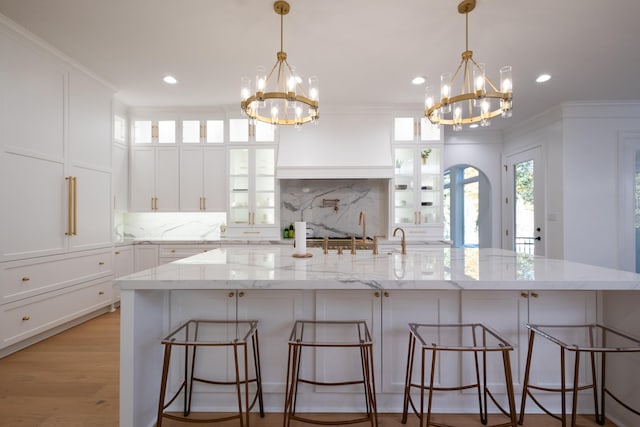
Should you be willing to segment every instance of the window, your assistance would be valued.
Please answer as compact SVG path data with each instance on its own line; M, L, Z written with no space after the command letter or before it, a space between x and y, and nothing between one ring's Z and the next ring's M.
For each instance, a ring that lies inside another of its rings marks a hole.
M172 120L164 120L158 122L158 143L176 143L176 122Z
M147 120L141 121L138 120L134 122L134 137L133 142L136 144L143 144L152 142L152 122Z
M182 123L182 143L188 144L195 143L200 143L200 120L184 120Z
M488 181L478 169L468 165L457 165L445 171L443 179L445 228L444 237L452 242L453 247L476 247L480 246L483 223L488 227L490 224L490 220L483 222L481 205L485 205L484 200L489 200L488 191L481 191L481 187L488 188Z
M120 142L126 142L126 119L118 115L114 115L114 140Z

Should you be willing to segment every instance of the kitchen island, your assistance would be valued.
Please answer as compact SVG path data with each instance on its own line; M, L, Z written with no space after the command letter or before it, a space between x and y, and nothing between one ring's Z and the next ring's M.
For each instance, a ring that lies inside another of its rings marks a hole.
M363 319L368 322L375 339L374 360L380 412L400 412L406 360L407 322L485 322L505 335L515 346L512 356L516 392L520 392L526 348L526 323L580 323L600 321L607 318L604 301L610 294L625 301L623 321L637 324L640 314L637 303L631 303L640 288L640 275L582 264L527 255L496 249L458 249L440 248L410 251L404 256L395 248L381 248L379 256L367 251L323 254L321 249L309 249L310 258L294 258L291 246L265 245L221 248L128 276L115 283L121 290L121 341L120 426L151 426L155 420L162 359L160 340L173 328L188 318L239 319L259 319L266 411L282 412L288 332L294 319ZM316 403L300 407L299 412L316 411L346 412L354 410L359 395L347 393L317 393ZM462 392L456 396L435 402L437 412L472 412L476 410L473 394ZM232 407L233 393L216 393L215 400L203 393L194 397L194 410L221 410ZM468 369L453 361L440 367L448 381L468 377ZM557 382L557 369L532 373L546 383ZM309 368L318 376L326 374L329 361L318 360ZM559 407L559 397L544 395L551 406ZM640 393L636 385L627 392L637 400ZM615 382L616 372L608 372L609 379ZM608 405L608 411L616 410L614 405ZM534 405L528 405L528 410L535 411Z

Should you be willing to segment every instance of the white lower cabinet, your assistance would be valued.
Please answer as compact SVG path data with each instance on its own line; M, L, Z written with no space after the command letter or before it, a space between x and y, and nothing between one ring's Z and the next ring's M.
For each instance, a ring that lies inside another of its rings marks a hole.
M134 249L133 245L128 245L122 246L115 247L113 252L114 256L114 279L131 274L135 271ZM113 297L115 302L120 300L120 288L117 286L113 286Z
M191 245L178 244L174 245L160 245L158 251L158 261L160 265L172 262L181 259L212 250L220 247L220 245L206 245L202 244L196 245Z
M406 369L409 323L456 323L459 317L459 296L458 292L442 291L388 291L372 290L370 291L316 291L316 315L318 320L366 320L374 339L374 361L376 380L376 389L383 393L403 393ZM333 359L319 358L324 361L319 365L319 370L335 370ZM351 369L344 362L338 365ZM458 368L453 364L449 367L454 370Z
M66 255L61 255L2 263L2 299L0 303L0 350L0 355L8 354L47 336L56 328L64 328L65 324L110 305L113 300L112 280L113 276L112 258L110 250L95 250Z
M463 291L461 304L462 322L483 322L503 335L514 347L511 359L512 374L517 400L522 390L528 347L528 332L527 323L553 325L595 323L597 318L596 301L596 291ZM557 389L560 385L560 354L558 346L539 336L535 340L534 354L530 377L533 384ZM553 411L560 412L560 399L557 393L537 393L538 398ZM503 381L500 366L494 362L489 380L499 392L503 390L499 386ZM581 363L581 383L588 379L587 364ZM569 356L567 362L568 376L573 375L573 358ZM582 393L579 399L584 400L583 409L588 409L588 393ZM527 412L538 409L529 398L527 405ZM472 375L470 370L463 375Z
M158 245L152 244L144 244L140 245L135 245L134 250L134 271L137 272L158 266L159 258L159 252Z

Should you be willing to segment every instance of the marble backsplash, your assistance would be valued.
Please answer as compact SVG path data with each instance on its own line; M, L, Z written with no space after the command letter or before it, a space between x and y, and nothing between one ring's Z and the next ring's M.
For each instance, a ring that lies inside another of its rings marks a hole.
M386 236L388 224L388 209L389 179L306 179L302 180L280 180L281 230L297 221L305 221L315 237L339 237L355 235L359 237L362 235L362 227L359 223L360 212L365 212L366 228L367 236Z
M114 215L114 238L116 242L127 240L191 240L195 241L220 239L220 226L226 223L226 213L216 213L196 212L192 213L180 212L171 213L122 213Z

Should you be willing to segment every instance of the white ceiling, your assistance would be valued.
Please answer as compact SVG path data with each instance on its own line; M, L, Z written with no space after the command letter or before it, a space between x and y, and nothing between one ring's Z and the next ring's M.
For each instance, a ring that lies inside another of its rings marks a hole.
M118 91L117 98L129 106L196 106L239 105L240 76L253 76L257 65L272 66L279 46L279 16L275 14L271 0L0 0L0 12L112 84ZM497 127L510 126L566 101L617 100L640 100L640 0L479 0L476 8L469 16L469 45L477 62L485 62L488 76L497 81L500 65L513 65L514 80L514 118L493 120ZM284 17L284 47L290 62L302 76L316 75L320 78L321 115L333 106L348 104L415 106L419 115L424 89L410 84L412 77L422 75L438 85L441 72L454 70L464 49L464 16L457 12L458 0L290 0L291 12ZM552 74L552 80L541 86L533 81L542 71ZM177 77L179 84L171 87L160 80L167 72Z

